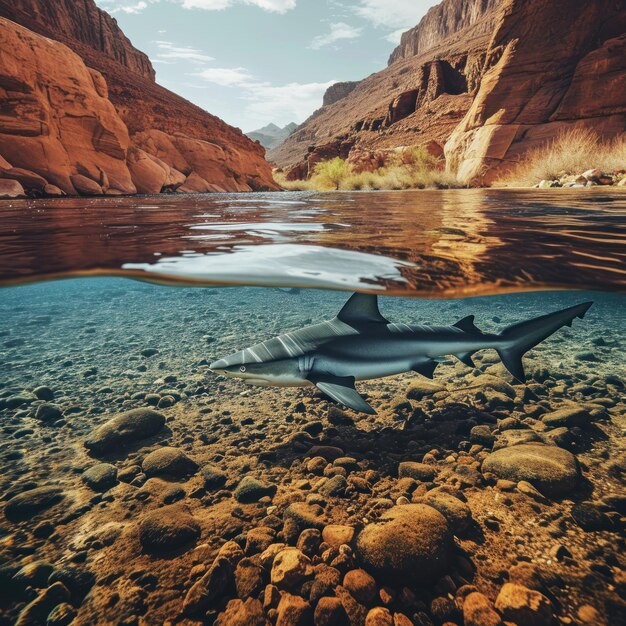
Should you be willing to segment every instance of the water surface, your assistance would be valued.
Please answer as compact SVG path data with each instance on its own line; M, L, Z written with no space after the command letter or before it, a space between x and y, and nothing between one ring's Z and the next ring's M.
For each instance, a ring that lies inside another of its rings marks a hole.
M623 290L626 283L626 194L613 190L488 190L411 191L407 192L240 194L14 201L0 205L0 282L6 284L58 277L93 275L125 275L152 280L204 284L284 285L386 292L393 294L446 297L553 288Z

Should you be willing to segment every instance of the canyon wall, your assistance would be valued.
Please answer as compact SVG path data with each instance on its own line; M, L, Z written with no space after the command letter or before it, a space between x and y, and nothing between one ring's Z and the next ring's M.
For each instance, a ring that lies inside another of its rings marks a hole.
M513 168L528 151L572 129L588 129L608 139L626 132L626 9L623 2L612 0L531 0L509 0L499 18L486 56L485 71L475 98L465 117L453 133L445 148L448 168L464 182L487 184Z
M64 45L36 34L0 17L0 96L2 103L0 110L0 177L19 181L25 189L42 194L57 195L76 192L97 193L111 189L121 193L136 193L126 163L126 154L130 144L128 131L107 96L106 85L101 75L87 67L77 55Z
M250 140L242 132L157 84L148 58L133 47L112 18L95 7L93 0L46 2L39 0L0 0L0 15L10 15L13 21L0 18L0 179L18 180L29 195L149 193L172 192L244 191L277 189L263 147Z
M285 143L268 153L268 158L288 170L288 177L295 178L308 175L314 165L322 159L357 152L384 150L423 143L432 146L436 152L442 152L445 142L469 109L482 69L492 29L496 19L496 0L445 0L442 4L430 10L417 27L403 36L402 43L393 55L389 66L357 83L341 83L330 88L324 99L324 106L317 111L294 132Z
M350 93L338 100L331 98L268 157L287 170L288 179L307 177L317 162L334 157L351 158L410 145L423 144L436 154L445 151L447 167L466 184L488 184L517 163L529 150L552 139L571 128L589 128L608 139L626 131L626 8L621 0L445 0L428 12L417 27L404 34L386 69L359 82Z
M72 48L82 44L79 53L91 50L101 53L128 69L151 80L155 80L155 72L147 55L133 47L131 43L118 26L117 21L104 11L98 8L92 0L0 0L0 16L7 18L35 32L67 44Z
M347 81L349 82L339 82L332 85L325 92L323 99L323 106L329 106L341 100L349 95L358 86L358 82L353 81L353 82Z
M422 54L436 48L450 38L461 32L466 39L490 34L493 27L495 10L502 0L444 0L441 3L431 8L417 26L403 34L399 46L394 50L389 59L389 65L397 61Z

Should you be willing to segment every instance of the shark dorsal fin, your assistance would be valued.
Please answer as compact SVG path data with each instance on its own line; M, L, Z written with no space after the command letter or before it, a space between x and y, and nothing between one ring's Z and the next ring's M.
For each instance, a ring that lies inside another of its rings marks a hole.
M388 324L389 322L381 314L378 307L378 300L376 295L355 293L350 298L341 310L337 316L339 320L347 324L372 323L379 323Z
M475 319L474 315L470 315L458 321L454 326L455 327L460 329L466 332L483 332L478 329L474 323L474 319Z

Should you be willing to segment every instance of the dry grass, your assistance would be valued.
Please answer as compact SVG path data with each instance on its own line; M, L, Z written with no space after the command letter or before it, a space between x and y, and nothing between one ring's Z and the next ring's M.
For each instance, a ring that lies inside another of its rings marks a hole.
M308 190L323 191L342 190L346 191L363 190L399 190L433 188L451 188L460 186L454 176L444 170L442 162L429 154L422 147L412 147L389 154L384 166L372 171L357 172L344 160L337 158L317 164L314 173L309 180L287 181L281 169L274 172L275 181L283 188L291 191Z
M515 169L501 178L497 184L504 186L531 186L543 180L557 180L567 176L576 176L594 167L606 172L610 172L626 169L626 135L610 141L604 140L591 130L575 129L562 134L543 146L528 153Z

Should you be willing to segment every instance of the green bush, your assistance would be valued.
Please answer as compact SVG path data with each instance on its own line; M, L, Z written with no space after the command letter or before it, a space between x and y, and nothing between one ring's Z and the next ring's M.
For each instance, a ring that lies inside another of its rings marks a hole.
M314 169L314 173L312 178L316 180L319 189L330 189L339 190L342 182L345 178L351 174L351 169L347 162L338 157L330 160L321 162L316 165Z
M287 181L283 173L275 171L275 180L284 188L290 190L314 190L318 191L341 190L392 190L459 187L456 178L444 171L442 162L428 153L423 146L413 146L401 150L390 152L384 166L373 172L367 171L356 173L346 161L338 157L317 164L310 179L303 181Z

